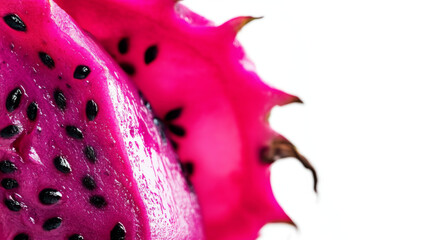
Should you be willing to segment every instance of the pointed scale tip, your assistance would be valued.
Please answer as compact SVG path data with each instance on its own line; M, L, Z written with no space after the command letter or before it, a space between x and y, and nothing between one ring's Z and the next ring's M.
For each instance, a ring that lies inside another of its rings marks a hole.
M288 225L292 227L297 231L301 230L300 229L299 227L293 220L289 219L289 220L272 221L268 223L279 224L284 224Z
M296 103L303 104L304 102L300 98L296 96L276 89L270 88L270 93L272 94L268 97L271 99L267 101L269 101L269 109L270 109L276 106L284 106L292 103Z
M303 104L304 103L299 97L295 96L293 96L293 97L290 101L289 103L296 103Z
M317 173L315 169L312 165L308 159L301 155L294 145L288 140L282 136L279 135L278 137L274 137L271 142L268 146L262 149L261 154L261 159L264 163L271 164L280 159L289 158L287 157L292 157L296 159L307 169L312 173L313 181L313 190L317 193L318 178Z
M292 220L285 222L284 223L289 225L293 227L294 229L298 231L299 229L298 225Z
M303 104L304 102L298 97L294 95L282 92L280 94L280 99L278 103L278 105L282 106L287 105L292 103L296 103Z
M241 16L239 17L238 17L231 19L220 26L221 29L224 29L235 36L241 29L249 23L253 21L258 19L262 19L263 17L242 16Z

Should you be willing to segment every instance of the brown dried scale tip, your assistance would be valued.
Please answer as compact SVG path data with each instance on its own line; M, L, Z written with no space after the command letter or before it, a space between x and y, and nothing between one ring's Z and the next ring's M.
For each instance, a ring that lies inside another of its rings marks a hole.
M317 192L317 186L318 180L317 173L315 169L309 161L302 155L298 152L296 148L291 142L286 139L282 137L277 137L273 139L268 147L262 147L260 155L261 161L265 163L270 164L280 159L291 157L296 159L306 168L311 171L313 177L314 187L314 191Z
M226 29L231 33L232 33L234 37L241 29L249 23L253 21L258 19L262 19L262 17L243 16L239 16L241 17L238 17L231 19L220 26L220 29Z

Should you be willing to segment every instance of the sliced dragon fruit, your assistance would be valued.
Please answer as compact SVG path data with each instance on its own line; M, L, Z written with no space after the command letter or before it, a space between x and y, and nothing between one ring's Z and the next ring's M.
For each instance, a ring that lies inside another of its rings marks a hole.
M106 53L102 50L77 27L66 13L53 2L46 0L1 0L0 8L0 141L0 240L53 240L64 239L75 240L198 239L203 239L198 203L184 178L175 154L154 121L152 113L144 105L135 86Z
M278 222L293 223L275 200L270 183L270 164L280 158L295 157L312 172L316 191L317 177L314 168L297 150L291 142L271 129L267 121L269 113L273 106L301 102L298 98L267 86L256 74L252 64L246 57L242 48L235 38L238 31L255 18L249 17L238 17L218 26L172 0L57 0L61 6L75 18L77 22L95 37L133 79L152 104L155 112L162 118L172 142L193 185L200 201L206 232L209 239L255 239L260 228L268 222Z

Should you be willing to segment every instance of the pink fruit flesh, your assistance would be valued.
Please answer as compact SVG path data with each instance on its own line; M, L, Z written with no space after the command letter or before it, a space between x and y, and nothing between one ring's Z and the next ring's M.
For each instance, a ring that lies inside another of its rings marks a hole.
M301 161L305 167L312 171L315 181L315 190L317 181L316 173L311 165L288 140L271 129L267 120L271 108L276 105L283 105L294 102L301 102L298 98L267 86L254 72L253 65L246 57L242 48L235 38L238 31L253 18L249 17L235 18L220 26L215 26L209 21L171 0L76 0L72 1L56 0L84 28L90 32L106 49L132 78L152 104L157 115L162 116L170 137L197 193L201 205L204 223L208 239L255 239L260 228L268 222L278 222L293 223L274 198L270 183L270 164L279 158L294 157Z
M137 90L128 78L106 54L76 26L66 13L50 0L1 0L0 8L0 131L0 240L23 239L42 240L76 239L110 239L203 239L198 205L183 176L175 155L155 124L151 112L144 107Z

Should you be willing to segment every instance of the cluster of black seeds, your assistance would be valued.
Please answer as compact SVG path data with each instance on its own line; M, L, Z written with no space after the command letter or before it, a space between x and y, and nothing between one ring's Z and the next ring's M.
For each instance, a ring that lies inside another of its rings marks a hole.
M183 127L173 123L175 121L182 115L183 109L184 108L180 107L171 110L165 114L163 121L170 133L177 136L178 137L183 137L186 135L186 131ZM176 149L178 148L178 143L172 140L171 142L173 147Z
M182 106L171 110L167 112L162 121L158 117L154 117L153 120L159 131L163 142L167 142L167 138L165 134L165 128L167 128L170 133L178 137L185 137L186 133L185 129L183 127L173 123L175 121L182 115L183 110ZM145 52L143 56L144 63L148 65L154 62L158 55L159 50L157 45L154 44L148 47ZM182 171L189 186L192 187L191 183L190 178L194 171L194 164L189 161L181 164ZM118 47L118 52L123 55L128 54L130 41L128 37L125 37L119 40ZM127 62L123 62L119 64L125 72L131 76L135 74L135 67L131 64ZM151 111L151 106L147 100L146 102L141 91L139 91L139 95L143 102L143 103L148 110ZM177 142L171 139L170 140L171 144L173 148L177 150L179 146Z
M49 206L59 204L63 195L59 190L52 188L45 188L39 192L38 197L41 204ZM6 109L10 114L19 107L23 93L22 87L15 87L8 95L6 101ZM27 32L27 27L21 18L15 14L10 14L3 16L4 22L12 29L21 32ZM53 159L53 165L60 173L65 174L71 173L72 169L67 159L63 156L58 156ZM22 130L16 125L12 124L4 127L0 130L0 137L4 139L9 139L15 137ZM19 170L15 164L9 160L4 160L0 162L0 178L3 175L12 175ZM123 224L119 222L110 230L110 240L125 240L126 230ZM61 89L55 89L53 93L54 102L60 110L65 111L67 107L67 99L64 93ZM43 223L42 228L46 231L51 231L61 227L63 220L61 217L53 217L48 219ZM96 117L99 111L97 103L93 100L89 100L86 105L86 116L89 121L93 121ZM84 137L83 132L77 126L67 125L65 128L66 134L71 138L81 141ZM22 209L23 204L12 197L8 197L3 200L4 204L10 211L18 212ZM1 179L1 185L6 191L10 191L19 188L19 182L10 176ZM91 72L89 67L85 65L78 65L75 69L73 76L76 79L86 79ZM30 121L36 121L39 109L37 102L32 101L28 106L26 112L27 116ZM39 58L43 64L50 69L55 69L55 61L47 52L38 52ZM89 198L89 203L97 208L102 208L106 206L107 202L103 196L98 195L94 195ZM82 178L82 184L84 188L91 191L97 188L96 182L93 177L88 175ZM97 155L95 149L91 146L86 146L82 152L91 163L95 163L97 159ZM13 239L16 240L29 240L30 236L26 233L17 233ZM84 240L83 236L79 234L73 234L68 237L69 240ZM126 52L128 43L124 42L121 47L122 51Z
M0 163L0 173L3 175L7 175L7 177L3 178L1 181L1 186L6 190L11 190L15 189L19 187L19 184L17 180L9 176L13 175L18 169L14 163L9 160L2 160ZM21 210L22 206L22 204L11 196L11 197L6 198L3 200L5 205L10 211L17 212Z
M154 118L155 125L157 125L161 132L161 136L165 139L166 138L164 132L164 126L166 126L170 133L178 137L183 137L187 134L183 127L173 123L175 121L182 115L183 110L182 106L171 110L167 112L163 119L162 123L158 118ZM179 162L181 169L189 187L193 190L193 187L190 179L194 172L195 168L194 164L190 161L182 161L184 162ZM177 142L171 139L170 140L172 146L177 150L179 146Z
M147 65L148 65L155 61L158 55L159 51L158 46L156 45L150 45L146 50L143 55L143 62ZM118 52L122 55L126 55L129 51L130 40L128 37L124 37L118 41ZM134 76L136 72L136 69L134 65L128 62L124 61L120 63L119 64L124 71L125 72L130 76Z

